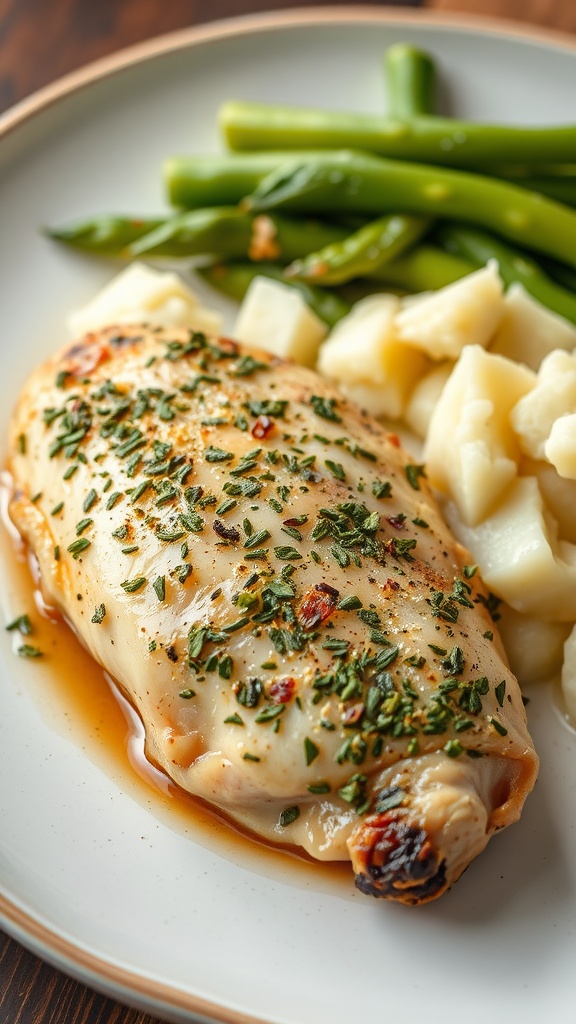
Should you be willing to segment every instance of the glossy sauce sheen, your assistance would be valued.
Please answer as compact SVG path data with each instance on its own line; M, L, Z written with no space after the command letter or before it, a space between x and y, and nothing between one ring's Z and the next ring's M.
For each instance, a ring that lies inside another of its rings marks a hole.
M51 727L71 738L88 756L132 798L142 805L166 826L247 868L285 879L288 872L292 884L325 890L337 889L339 896L354 895L348 863L318 864L300 850L268 846L259 837L247 832L180 788L145 757L143 723L111 677L91 656L58 612L46 605L34 580L37 571L34 558L26 550L6 512L10 491L10 476L4 473L0 485L0 505L3 530L0 545L3 576L9 578L12 591L17 595L18 606L11 609L6 621L26 612L32 621L34 633L28 638L12 633L14 651L24 641L30 641L42 651L42 659L33 659L30 665L30 686L35 686L39 675L43 685L40 707Z

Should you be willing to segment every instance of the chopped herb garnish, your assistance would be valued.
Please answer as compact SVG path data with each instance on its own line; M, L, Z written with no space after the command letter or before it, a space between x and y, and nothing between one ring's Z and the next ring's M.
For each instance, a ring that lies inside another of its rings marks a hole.
M496 699L500 705L500 709L504 707L504 698L506 691L506 680L503 678L501 683L494 687L494 692L496 695Z
M351 595L343 598L337 605L337 610L348 611L362 609L362 601L355 595Z
M254 719L256 723L265 723L275 719L285 711L285 704L270 704L262 708L258 713Z
M176 565L171 571L170 575L177 579L178 582L182 584L186 582L186 581L192 573L193 567L187 563Z
M340 481L345 481L346 478L344 469L342 465L331 460L325 460L325 464L328 469L334 477Z
M420 478L426 478L425 465L409 464L405 466L405 475L411 487L416 490L420 490Z
M244 549L252 549L257 547L270 537L270 533L267 529L263 529L249 536L244 545Z
M309 765L318 757L320 751L317 745L311 740L307 737L305 737L304 742L304 749L306 764Z
M18 630L23 635L30 635L33 631L31 620L27 614L23 614L15 619L5 626L6 631L11 631Z
M384 481L374 480L372 483L372 492L375 497L379 499L384 498L390 498L392 494L392 484L388 481Z
M282 827L286 827L296 821L300 815L300 807L296 805L287 808L282 811L279 818L279 825Z
M235 499L231 498L232 499L228 499L221 503L215 511L217 515L223 515L232 510L238 504Z
M43 656L43 652L38 648L32 645L24 644L17 648L17 653L19 656L31 658L38 658Z
M451 739L447 741L443 748L446 754L450 757L455 758L461 755L464 749L458 740Z
M147 579L144 577L138 577L132 580L126 580L121 583L122 588L128 593L134 593L141 589L147 582Z
M233 453L213 446L208 446L204 452L205 461L212 463L222 462L231 460L235 457Z
M327 420L338 423L342 422L341 416L336 412L337 403L335 399L331 399L323 398L319 396L313 395L309 401L315 413L320 417Z
M101 624L104 619L106 615L106 609L103 603L96 606L92 617L91 622L95 624Z
M263 415L278 418L283 418L286 408L289 402L285 400L252 400L245 403L245 407L249 410L251 414L257 417Z
M72 555L74 559L77 559L83 551L84 551L91 545L91 541L89 539L80 537L67 547L67 551Z
M166 593L165 580L165 576L158 576L154 581L152 585L158 599L162 603L165 599Z
M303 556L293 547L289 546L278 546L274 548L274 553L278 559L288 561L301 560Z
M98 499L97 493L95 489L91 489L85 499L83 505L83 510L86 514L89 511Z
M328 793L332 790L330 784L326 781L323 780L318 782L314 783L308 785L307 788L310 793L319 795Z
M121 492L115 491L110 496L107 501L106 506L106 510L111 510L114 506L121 496Z
M248 355L247 355L240 358L234 369L231 372L233 376L240 377L250 376L253 373L259 370L263 370L268 368L267 364L259 361Z

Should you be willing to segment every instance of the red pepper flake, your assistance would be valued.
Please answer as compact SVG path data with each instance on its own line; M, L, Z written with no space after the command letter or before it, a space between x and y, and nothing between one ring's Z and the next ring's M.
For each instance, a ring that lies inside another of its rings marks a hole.
M269 689L269 696L275 703L282 704L288 703L293 697L296 686L296 682L294 678L290 677L284 677L273 682Z
M240 535L239 530L232 526L228 527L216 518L213 523L213 529L216 534L223 539L236 542L240 540Z
M393 433L389 433L388 438L389 442L395 447L400 448L401 444L400 439L398 435Z
M404 528L406 517L404 514L399 514L395 516L387 516L386 519L389 524L394 528L400 530Z
M386 584L387 588L393 591L396 591L400 589L400 585L395 579L388 578Z
M299 622L304 628L309 629L320 624L328 619L336 607L339 600L339 591L326 584L318 584L305 595L301 603L298 613Z
M342 725L353 725L359 722L365 710L365 705L362 703L358 703L347 708L341 717Z
M275 423L268 415L259 415L251 431L252 436L257 439L263 439L268 437L275 429Z

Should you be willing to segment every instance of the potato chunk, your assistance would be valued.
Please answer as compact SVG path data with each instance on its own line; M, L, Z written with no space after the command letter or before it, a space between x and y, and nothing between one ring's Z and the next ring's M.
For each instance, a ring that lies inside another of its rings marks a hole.
M576 346L576 326L554 313L527 293L522 285L514 282L508 290L504 299L504 315L489 345L489 351L524 364L537 371L543 359L554 349L573 350Z
M446 506L446 516L451 527L460 540L470 551L480 567L486 584L516 610L546 621L576 622L576 546L557 539L556 523L547 513L535 478L525 477L513 481L494 513L475 526L468 526L462 523L453 504Z
M464 522L471 526L477 525L488 515L516 473L520 451L509 422L509 413L520 397L530 390L535 380L534 372L500 356L491 355L478 346L467 346L445 386L431 417L424 454L431 483L452 497Z
M319 351L318 371L338 383L350 397L373 415L398 419L403 413L409 396L417 381L429 370L431 363L422 353L398 340L395 327L395 319L401 302L395 295L383 294L370 297L357 303L351 312L337 324Z
M395 318L398 338L424 352L434 360L457 359L465 345L475 345L486 346L500 321L504 311L503 289L496 262L491 261L487 266L415 302L408 303Z
M133 263L120 272L83 307L72 313L69 318L69 328L74 337L114 323L136 323L141 322L173 326L181 326L208 333L220 331L221 319L219 314L200 305L195 295L176 273L156 270L142 263Z
M555 420L559 417L576 412L576 356L560 350L549 353L541 364L535 386L532 391L520 399L511 413L511 423L517 435L523 452L535 459L545 458L545 446Z
M302 365L311 367L315 363L319 346L327 332L326 326L308 306L302 296L293 288L280 282L257 276L250 284L239 311L233 333L236 340L262 349L282 358L289 358Z
M576 479L576 413L558 417L553 423L549 435L544 447L544 453L549 462L554 466L561 477Z
M547 622L532 616L523 615L503 603L498 610L500 614L497 624L512 670L524 685L538 683L552 678L560 672L563 663L564 643L571 632L571 624L563 622Z

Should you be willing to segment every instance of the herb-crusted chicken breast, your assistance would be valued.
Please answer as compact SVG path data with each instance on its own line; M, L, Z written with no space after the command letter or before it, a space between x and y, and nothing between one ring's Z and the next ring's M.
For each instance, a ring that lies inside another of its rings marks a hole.
M43 590L134 704L145 724L148 756L184 789L212 803L268 841L295 844L318 859L350 859L361 890L415 904L437 896L453 883L495 830L516 820L538 771L520 694L490 617L490 599L439 515L421 467L410 461L397 440L312 372L228 341L182 330L123 325L88 335L53 358L29 379L12 423L11 464L15 490L9 513L38 559Z

